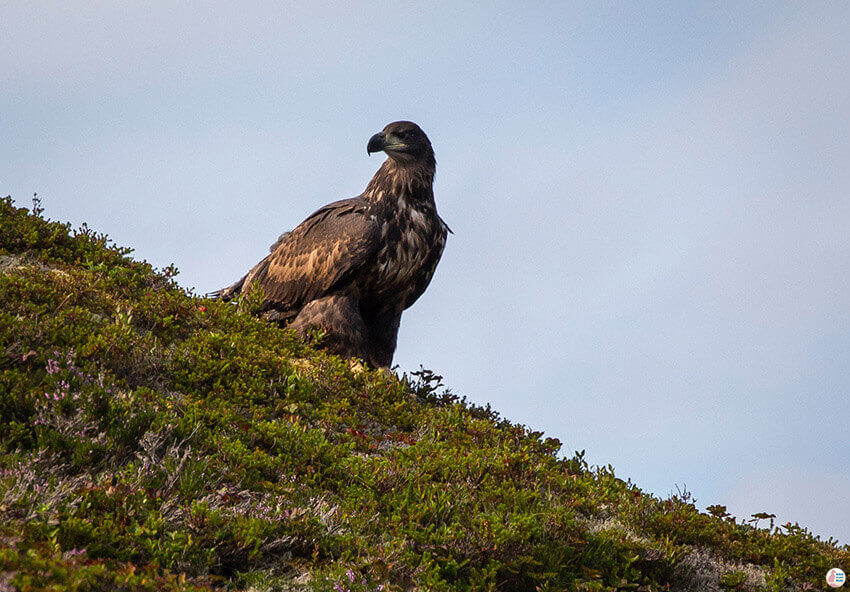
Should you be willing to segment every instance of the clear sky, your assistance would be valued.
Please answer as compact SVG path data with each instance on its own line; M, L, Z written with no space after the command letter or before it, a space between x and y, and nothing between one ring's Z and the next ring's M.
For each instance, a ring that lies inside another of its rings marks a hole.
M368 2L36 2L8 0L0 4L0 191L26 206L37 191L50 218L90 225L159 267L175 262L181 284L203 294L238 279L282 232L328 201L359 194L384 157L365 152L367 139L391 120L414 119L430 135L438 158L436 195L439 211L454 231L430 289L403 318L396 361L402 369L432 368L454 391L563 441L565 453L586 448L590 462L613 465L618 475L659 496L686 487L701 505L723 504L741 518L764 510L850 544L850 154L850 3L846 2Z

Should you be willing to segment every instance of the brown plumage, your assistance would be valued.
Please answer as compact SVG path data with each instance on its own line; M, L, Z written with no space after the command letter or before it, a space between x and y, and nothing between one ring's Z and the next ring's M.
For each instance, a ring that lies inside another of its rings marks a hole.
M400 121L390 124L368 141L367 153L384 151L388 156L360 196L331 203L318 210L293 230L282 235L272 246L269 254L236 283L211 295L224 299L258 288L262 290L264 317L293 327L302 338L307 338L312 327L324 332L321 346L338 355L358 358L375 367L388 367L392 360L402 311L412 305L427 288L443 251L449 229L437 213L432 187L436 163L430 142L425 134L414 122Z

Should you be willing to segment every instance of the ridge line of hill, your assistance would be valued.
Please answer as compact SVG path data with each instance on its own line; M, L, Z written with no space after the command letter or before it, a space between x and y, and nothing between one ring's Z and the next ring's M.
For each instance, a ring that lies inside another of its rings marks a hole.
M439 376L425 369L402 376L370 371L352 372L347 362L304 346L292 333L251 316L257 304L249 298L234 306L189 294L176 284L174 267L158 271L95 231L46 220L37 202L32 209L17 208L7 196L0 205L0 592L42 590L300 590L366 592L393 590L770 591L825 589L824 574L832 567L850 568L850 549L791 524L758 528L729 516L721 505L700 513L686 492L661 500L616 477L611 467L589 467L582 452L562 456L559 442L446 391Z

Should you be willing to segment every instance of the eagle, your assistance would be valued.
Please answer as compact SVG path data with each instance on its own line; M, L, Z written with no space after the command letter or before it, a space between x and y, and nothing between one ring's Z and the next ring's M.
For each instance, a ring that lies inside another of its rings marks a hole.
M437 213L433 190L436 162L431 143L421 128L411 121L398 121L389 124L367 142L367 154L382 151L388 155L360 196L333 202L317 210L294 229L281 235L264 258L234 284L210 295L224 301L253 290L262 290L262 316L295 330L302 339L309 341L318 329L321 336L319 346L332 353L349 358L356 358L375 368L388 368L392 363L402 313L422 295L431 280L443 252L450 229Z

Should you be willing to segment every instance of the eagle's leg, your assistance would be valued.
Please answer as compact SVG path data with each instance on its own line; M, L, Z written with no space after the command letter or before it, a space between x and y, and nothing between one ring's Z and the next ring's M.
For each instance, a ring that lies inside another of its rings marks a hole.
M364 313L368 335L368 351L366 361L375 368L389 368L397 345L397 338L401 316L401 310L390 309L373 313Z
M367 333L366 326L360 314L357 300L353 296L342 294L333 294L309 302L299 313L289 326L295 329L300 338L309 341L311 329L317 329L324 333L319 346L329 352L343 357L358 358L367 361Z

